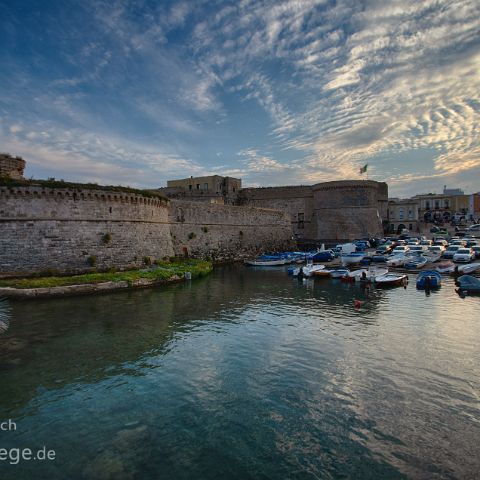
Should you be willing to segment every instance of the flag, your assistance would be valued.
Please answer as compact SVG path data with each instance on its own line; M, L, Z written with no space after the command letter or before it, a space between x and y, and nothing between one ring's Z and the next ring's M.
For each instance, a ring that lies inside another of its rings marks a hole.
M359 172L361 173L359 174L362 174L366 172L367 172L367 170L368 164L366 164L362 167L361 167Z

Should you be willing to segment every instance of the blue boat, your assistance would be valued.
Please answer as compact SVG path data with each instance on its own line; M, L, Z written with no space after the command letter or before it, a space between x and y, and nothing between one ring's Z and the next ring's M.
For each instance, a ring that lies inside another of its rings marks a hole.
M463 275L458 278L456 282L461 292L472 294L480 294L480 279L477 278L470 275Z
M412 257L409 260L403 264L406 269L419 269L428 263L428 259L425 257L421 255L416 255Z
M425 289L428 284L430 289L439 288L441 285L442 276L436 271L422 271L417 277L416 281L416 285L418 289Z
M331 261L334 260L335 256L334 252L331 250L323 250L325 251L320 251L315 253L311 258L314 262L317 261L323 262L327 261Z

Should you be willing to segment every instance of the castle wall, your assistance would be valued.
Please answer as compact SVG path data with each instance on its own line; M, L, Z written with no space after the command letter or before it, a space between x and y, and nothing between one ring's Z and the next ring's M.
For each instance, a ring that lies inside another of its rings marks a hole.
M291 218L291 223L294 235L298 238L314 239L316 234L313 203L313 191L311 186L287 186L281 187L245 188L241 190L238 200L239 204L254 207L273 209L279 210L290 214Z
M26 163L22 158L17 157L13 157L7 154L0 154L0 177L8 177L14 179L23 179L23 175Z
M153 260L176 255L186 255L223 260L240 260L264 251L286 248L291 245L292 233L290 215L272 210L172 200L169 205L166 200L145 197L141 195L101 190L86 190L31 187L0 187L0 276L25 275L51 270L61 273L78 273L92 270L91 259L95 257L95 267L102 270L110 268L123 269L143 266L145 257Z
M160 258L173 255L173 247L169 231L167 202L157 198L148 198L140 195L94 190L53 189L38 187L0 187L0 275L25 274L51 269L61 272L82 272L90 270L92 257L96 258L96 268L103 269L114 267L120 269L142 265L144 257Z
M313 186L316 229L317 238L323 240L350 240L362 237L379 236L383 234L382 220L380 211L382 207L378 200L385 194L383 184L372 181L335 181L318 184Z
M240 259L247 258L261 252L287 248L291 246L292 232L290 215L280 211L247 207L209 204L179 200L171 200L170 212L171 232L174 249L177 255L187 254L197 257L213 258L217 260Z

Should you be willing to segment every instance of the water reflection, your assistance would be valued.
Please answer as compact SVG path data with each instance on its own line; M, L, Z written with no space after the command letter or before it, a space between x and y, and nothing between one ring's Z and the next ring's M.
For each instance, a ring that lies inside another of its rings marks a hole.
M480 437L479 412L480 372L478 298L459 299L449 281L428 297L411 283L407 289L375 290L326 280L299 282L278 270L224 267L205 279L164 288L92 297L79 297L12 304L12 321L9 330L0 337L0 418L16 418L20 431L0 437L0 447L45 445L58 450L55 463L11 466L0 463L1 478L39 477L39 473L52 478L157 478L160 471L165 478L301 478L339 476L370 478L472 476L480 469L475 449ZM354 308L354 299L362 300L360 309Z

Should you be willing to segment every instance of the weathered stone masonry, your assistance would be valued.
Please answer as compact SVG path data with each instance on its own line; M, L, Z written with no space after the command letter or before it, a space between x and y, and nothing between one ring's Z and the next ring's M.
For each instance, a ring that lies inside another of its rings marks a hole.
M202 203L179 200L172 200L170 210L171 231L174 248L177 255L182 255L187 251L189 255L198 256L206 256L217 259L240 258L246 258L263 251L288 248L291 242L292 234L290 215L276 210Z
M28 186L24 187L0 187L0 275L23 275L51 269L64 273L88 271L93 260L98 269L140 267L147 256L154 259L186 254L199 257L213 257L217 259L236 259L267 249L279 248L288 244L292 235L289 216L280 212L248 208L217 205L193 204L189 202L163 200L130 193L95 190L64 189Z

